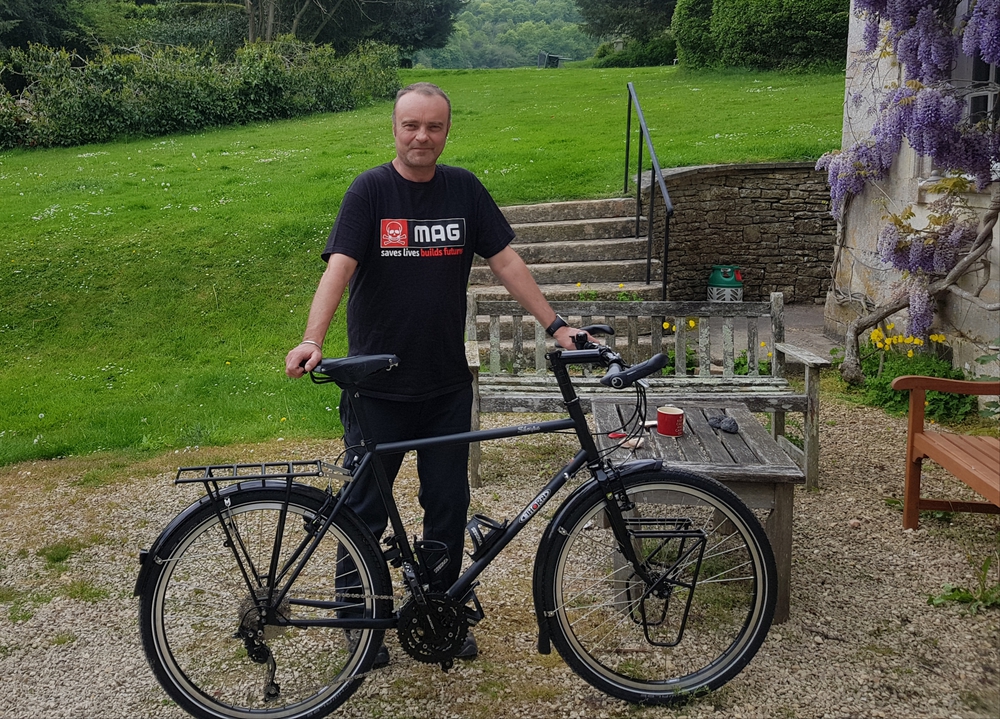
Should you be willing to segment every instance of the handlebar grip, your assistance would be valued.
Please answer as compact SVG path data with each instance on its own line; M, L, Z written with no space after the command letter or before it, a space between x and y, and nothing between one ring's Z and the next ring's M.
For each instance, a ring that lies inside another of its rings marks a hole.
M603 385L612 387L616 389L620 389L627 385L624 384L624 378L621 376L623 372L622 367L617 364L611 364L603 378L600 381Z
M608 371L600 381L603 385L618 389L624 388L645 377L663 368L668 363L668 356L662 353L658 353L646 361L626 369L622 369L618 364L610 365Z

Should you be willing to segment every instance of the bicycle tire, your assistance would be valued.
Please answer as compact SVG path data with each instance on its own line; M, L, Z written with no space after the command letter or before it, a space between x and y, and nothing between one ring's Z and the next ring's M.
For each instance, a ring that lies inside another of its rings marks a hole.
M237 631L255 616L253 598L212 503L205 498L197 510L157 545L154 570L140 594L140 629L145 656L162 688L187 712L205 719L309 719L324 716L353 695L373 663L385 631L372 629L352 630L352 636L340 628L264 626L264 639L277 668L271 680L267 662L253 661ZM311 528L308 522L319 514L327 495L318 489L297 484L288 495L285 482L265 481L254 486L224 489L226 527L243 542L253 574L266 577L281 507L289 500L280 553L284 562ZM347 509L342 507L288 594L296 599L334 599L339 546L356 563L359 610L367 617L384 618L392 615L390 575L370 531ZM278 612L296 619L321 619L335 616L335 609L313 607L285 599ZM281 688L276 696L266 696L272 681Z
M777 574L773 553L759 520L733 492L715 480L688 472L666 470L638 472L623 479L625 490L637 509L628 513L635 533L631 542L644 567L655 577L666 577L659 587L665 597L644 596L647 587L624 558L605 516L605 498L597 484L570 498L556 516L539 553L541 616L558 651L570 667L587 682L605 693L636 704L670 704L720 687L742 670L760 648L772 623L777 593ZM704 544L690 538L682 549L679 536L704 531ZM678 631L689 593L690 607L682 633ZM690 593L679 582L689 582L697 570L699 575ZM705 551L697 563L693 551L696 542ZM654 645L665 644L679 640L675 647Z

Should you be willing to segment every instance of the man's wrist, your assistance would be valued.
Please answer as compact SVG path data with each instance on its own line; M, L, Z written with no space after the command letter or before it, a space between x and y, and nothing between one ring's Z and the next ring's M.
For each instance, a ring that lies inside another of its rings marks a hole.
M556 314L556 318L545 330L547 335L554 338L557 331L562 328L568 326L567 322L563 319L560 315Z
M300 344L307 344L312 345L318 348L322 353L322 345L319 343L309 339L305 339L300 342Z

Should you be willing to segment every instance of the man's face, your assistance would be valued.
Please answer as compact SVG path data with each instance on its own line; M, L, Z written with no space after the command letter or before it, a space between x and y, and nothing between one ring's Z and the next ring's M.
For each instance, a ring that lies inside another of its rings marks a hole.
M444 98L434 95L424 95L417 92L410 92L398 100L395 109L395 119L393 127L397 157L405 166L416 169L433 167L444 148L450 126L448 105Z

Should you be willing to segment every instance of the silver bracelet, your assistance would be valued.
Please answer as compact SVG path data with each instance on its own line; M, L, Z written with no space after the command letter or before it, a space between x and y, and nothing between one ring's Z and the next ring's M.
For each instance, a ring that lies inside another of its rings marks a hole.
M320 349L321 353L322 351L322 345L314 341L306 339L303 339L300 344L310 344Z

